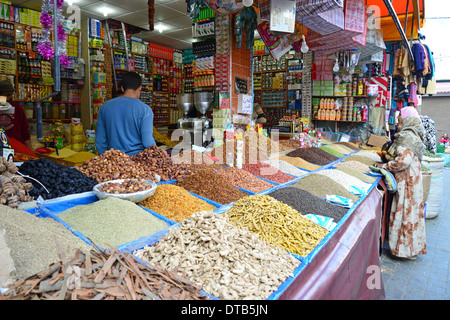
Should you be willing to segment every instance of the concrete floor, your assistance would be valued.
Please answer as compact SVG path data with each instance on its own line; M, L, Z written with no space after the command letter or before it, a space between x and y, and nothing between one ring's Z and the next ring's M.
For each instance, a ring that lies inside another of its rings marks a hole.
M404 260L398 260L392 259L384 250L381 257L382 276L385 286L386 296L386 300L450 300L450 193L445 190L450 190L450 169L444 169L443 178L443 194L441 206L441 210L435 218L426 220L427 254L418 256L416 261Z

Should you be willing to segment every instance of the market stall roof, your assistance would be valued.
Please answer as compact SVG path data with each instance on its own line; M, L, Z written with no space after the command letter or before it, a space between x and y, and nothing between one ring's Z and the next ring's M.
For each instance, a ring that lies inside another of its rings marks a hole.
M413 39L417 39L418 35L418 30L423 26L425 17L425 0L396 0L391 2L392 6L394 9L402 26L405 27L405 17L408 17L405 33L409 40L411 37L411 27L414 19L413 32ZM380 18L380 22L383 33L384 41L398 41L402 40L401 36L394 22L393 16L392 18L383 0L367 0L367 5L370 6L377 7L376 14ZM419 14L420 18L420 25L416 24L418 20L414 13Z

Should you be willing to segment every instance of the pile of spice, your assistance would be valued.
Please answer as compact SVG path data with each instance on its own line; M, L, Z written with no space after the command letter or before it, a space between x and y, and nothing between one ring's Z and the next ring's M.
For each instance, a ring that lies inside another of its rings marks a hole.
M175 182L175 185L179 186L195 194L220 204L226 204L234 202L243 197L247 196L249 194L234 186L224 177L208 170L201 170L190 176L184 178Z
M307 173L307 171L299 169L299 168L283 160L271 159L263 162L275 167L281 171L287 174L289 174L298 177L302 176Z
M273 166L266 163L259 162L255 164L244 164L242 169L252 174L253 175L258 176L271 181L279 183L285 183L295 179L295 177L285 173L277 168Z
M372 184L373 183L377 180L377 178L363 173L362 172L347 166L341 166L336 169L339 170L355 177L364 182Z
M39 218L25 211L14 209L0 204L0 230L4 232L5 240L10 250L10 255L14 262L14 278L25 278L43 270L53 263L59 262L58 251L58 247L67 254L72 254L79 248L88 250L91 248L88 244L68 230L64 225L51 218Z
M358 197L354 195L350 192L344 187L334 180L322 174L315 173L311 173L301 179L296 183L291 186L296 187L307 191L316 196L324 198L328 195L337 195L345 198L350 199L354 202L358 201Z
M296 149L300 147L300 141L296 139L289 139L287 140L281 140L278 142L280 146L280 152L285 151L293 150Z
M327 170L323 170L317 171L317 174L321 174L326 176L332 179L337 182L341 185L346 189L349 190L350 187L356 187L364 190L365 189L367 190L371 185L362 181L359 179L353 176L339 170L335 169L325 169Z
M309 214L314 214L332 218L337 222L345 215L348 209L343 207L331 204L325 200L314 195L305 190L289 186L287 187L278 189L268 194L270 196L290 206L304 215Z
M236 140L229 141L227 139L224 143L216 147L212 150L205 153L205 155L214 157L219 160L216 161L217 164L227 165L227 156L229 153L234 160L236 156L236 150L237 144ZM243 163L255 163L258 161L264 161L269 159L265 152L259 150L248 142L246 139L243 144Z
M109 197L90 204L76 206L68 209L56 215L75 230L79 232L94 243L104 248L115 247L155 233L168 227L167 223L159 219L135 203L130 201Z
M179 179L192 174L192 172L183 164L175 163L165 150L153 145L153 146L141 151L135 155L130 157L133 161L139 164L149 171L153 174L157 174L161 177L161 181L167 181Z
M328 144L325 146L329 149L331 149L344 155L347 155L352 153L356 151L354 150L349 148L343 145L332 143L333 144Z
M228 167L220 170L215 173L225 178L228 181L234 186L256 193L272 188L274 185L257 177L251 173L245 170L234 167Z
M46 269L23 280L15 282L1 297L7 300L146 300L207 300L206 296L200 293L200 287L174 272L170 272L153 265L143 264L136 260L130 252L123 253L115 249L108 251L98 249L84 252L78 249L68 262L60 261L52 264Z
M321 166L313 164L301 158L297 157L293 157L285 155L284 156L280 156L279 159L280 160L284 161L296 167L310 171L313 171L318 169L322 167Z
M86 161L80 166L74 167L85 175L94 179L99 183L105 182L110 180L136 178L137 179L148 179L157 182L157 180L152 172L140 164L135 162L125 153L118 150L111 149L106 151L99 156L97 156Z
M357 153L355 154L359 156L364 156L370 158L374 163L376 162L380 162L381 164L382 160L381 158L375 151L364 150Z
M343 159L345 161L357 161L362 163L368 166L370 166L377 162L375 161L370 158L363 156L355 154L356 155L351 155Z
M77 152L74 154L70 156L64 158L64 161L76 164L77 165L93 158L97 156L94 153L83 151L80 152Z
M315 152L312 148L300 148L286 154L287 156L294 157L298 157L303 159L304 160L313 164L319 165L321 166L329 164L331 161Z
M29 195L35 199L36 199L40 196L44 199L51 199L68 195L92 191L97 182L95 178L88 176L74 168L68 167L45 158L34 160L30 160L24 163L20 166L19 173L35 179L28 179L29 182L33 184L33 189L29 191ZM39 184L36 180L40 182Z
M334 149L327 146L322 146L318 147L322 150L323 150L336 157L341 158L345 156L344 154L335 150Z
M344 145L344 146L349 148L353 150L360 150L362 149L358 147L355 143L347 142L337 142L337 144Z
M139 203L141 205L151 210L160 214L173 221L180 222L185 219L189 219L194 212L201 211L211 211L216 209L216 207L193 195L183 188L175 185L167 184L158 185L154 195Z
M135 256L154 265L158 265L167 270L176 270L185 274L188 279L201 286L204 291L220 299L231 300L256 299L260 300L266 299L289 277L293 276L293 272L300 262L292 256L276 247L268 244L255 234L251 233L246 229L236 227L222 214L216 214L212 212L195 212L190 220L186 220L176 228L170 228L168 234L158 242L153 245L134 252Z
M256 145L258 150L265 152L267 154L274 154L285 151L289 150L291 149L287 149L282 145L281 145L276 141L269 138L262 134L258 133L254 130L249 130L244 133L244 138L247 144L252 145Z
M370 171L370 170L369 166L365 164L358 161L351 160L347 160L347 161L340 162L335 165L338 168L344 167L348 167L352 169L356 170L362 173L369 173Z
M209 164L213 164L214 162L213 160L201 152L195 150L189 149L187 150L183 150L176 154L171 156L173 162L179 164L184 164L189 165L194 164L198 165Z
M321 156L326 159L330 161L331 162L335 161L339 159L339 157L333 155L317 147L311 147L309 150L314 152L320 156Z
M229 210L224 213L229 219L231 223L239 228L246 228L251 232L258 234L261 238L285 251L302 256L307 256L319 243L328 233L328 230L316 224L288 205L279 201L274 198L267 195L254 195L238 200Z

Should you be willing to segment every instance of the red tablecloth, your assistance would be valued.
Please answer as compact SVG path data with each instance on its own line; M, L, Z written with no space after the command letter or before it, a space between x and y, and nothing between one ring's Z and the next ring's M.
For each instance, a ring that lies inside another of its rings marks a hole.
M278 300L358 300L370 300L385 299L385 293L383 281L381 276L380 253L380 243L382 208L382 194L374 187L371 192L365 198L311 261L299 274L280 296Z

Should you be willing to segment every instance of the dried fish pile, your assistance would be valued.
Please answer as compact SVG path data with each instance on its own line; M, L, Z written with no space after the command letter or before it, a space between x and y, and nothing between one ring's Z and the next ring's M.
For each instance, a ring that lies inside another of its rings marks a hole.
M58 262L51 265L46 269L39 273L17 281L2 295L0 293L0 300L206 300L207 296L200 294L200 287L174 272L167 271L156 266L140 263L129 253L123 253L114 249L108 252L97 249L84 252L79 250L66 262Z
M169 233L156 244L134 252L138 258L168 270L177 269L185 274L188 279L202 286L204 291L218 298L227 300L256 299L267 299L289 276L293 276L293 272L300 262L291 255L264 241L256 234L250 233L248 230L234 227L224 215L206 211L194 213L190 220L186 220L177 227L169 229Z
M240 169L235 167L226 167L228 168L223 168L215 173L225 178L228 181L234 186L256 193L272 188L274 185L257 177L244 168Z
M154 233L163 229L167 228L167 223L156 217L135 203L130 201L109 197L90 204L76 206L56 215L75 230L78 231L93 242L104 248L115 247Z
M307 218L303 217L298 211L268 195L254 195L239 200L229 210L224 213L230 220L232 224L240 228L246 228L251 232L258 234L261 238L283 250L302 256L307 256L319 243L328 233L326 229L314 223Z
M193 195L183 188L178 186L167 184L159 185L156 190L154 195L139 203L139 204L172 220L178 222L180 222L185 219L189 219L194 212L206 210L215 210L216 207Z
M305 175L307 171L299 169L299 168L283 160L272 159L264 161L264 162L274 167L287 174L289 174L298 177Z
M179 186L195 194L218 203L221 204L226 204L234 202L239 199L248 195L249 194L239 189L233 185L224 177L208 170L202 170L192 175L184 178L175 182L175 185Z
M350 199L354 202L358 201L358 197L354 195L350 192L344 187L334 180L324 175L316 173L311 173L301 179L296 183L291 186L296 187L307 191L311 193L316 196L324 198L328 195L337 195L345 198Z
M68 230L64 225L51 218L39 218L25 211L14 209L0 204L0 232L4 231L5 240L10 250L11 257L14 262L15 271L13 275L16 279L30 276L46 268L51 264L59 261L57 243L62 250L71 254L78 248L89 250L91 247L81 239Z
M325 200L311 194L308 191L293 187L284 187L276 190L268 194L270 196L290 206L304 215L309 214L314 214L332 218L337 222L345 215L348 209L343 207L331 204Z

